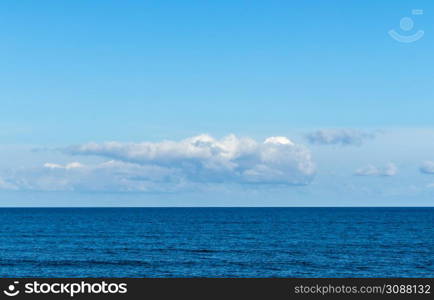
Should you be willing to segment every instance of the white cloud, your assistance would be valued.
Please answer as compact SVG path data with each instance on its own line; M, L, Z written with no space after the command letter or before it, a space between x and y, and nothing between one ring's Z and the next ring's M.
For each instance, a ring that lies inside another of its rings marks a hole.
M310 133L306 135L307 140L312 144L325 145L361 145L365 140L374 138L375 134L352 129L321 129Z
M355 171L355 175L360 176L378 176L387 177L394 176L398 173L398 169L396 165L392 163L388 163L385 167L378 167L371 165L358 169Z
M271 137L267 138L264 142L266 144L270 143L271 144L277 144L294 145L294 143L287 138L285 137L278 136L274 137Z
M434 174L434 162L432 161L426 161L421 165L420 169L420 173L421 172L425 174Z
M176 177L176 173L169 169L156 166L144 166L136 164L117 161L107 161L107 162L90 165L72 163L64 165L48 163L44 164L41 168L23 169L16 170L8 175L8 182L13 184L17 189L24 190L49 191L115 191L119 192L126 191L173 191L183 185L182 178ZM0 189L7 189L0 184Z
M262 142L258 142L250 138L240 138L230 135L222 139L216 139L208 135L200 135L180 141L173 141L132 143L109 142L100 144L94 143L68 147L62 151L74 155L96 156L110 159L106 162L87 166L78 162L63 164L48 162L38 169L17 171L7 179L22 189L33 190L83 190L114 191L171 191L200 184L226 183L247 184L271 184L304 185L309 184L315 175L315 167L309 150L302 145L296 144L284 137L271 137Z
M52 163L45 163L44 166L45 168L54 169L67 169L65 170L73 169L82 168L85 166L78 162L73 162L65 165L56 164Z

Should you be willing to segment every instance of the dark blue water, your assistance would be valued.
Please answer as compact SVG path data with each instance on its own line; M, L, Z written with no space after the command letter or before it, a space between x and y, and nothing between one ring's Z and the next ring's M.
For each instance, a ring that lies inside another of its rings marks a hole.
M434 208L173 208L31 209L6 209L0 209L0 277L229 277L434 277Z

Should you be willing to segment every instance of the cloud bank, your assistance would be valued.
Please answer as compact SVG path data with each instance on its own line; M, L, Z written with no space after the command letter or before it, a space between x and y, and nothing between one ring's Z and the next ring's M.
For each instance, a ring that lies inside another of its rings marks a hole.
M220 183L243 184L267 184L306 185L311 182L316 172L310 151L305 146L296 144L285 137L269 137L262 143L250 138L239 138L232 134L219 140L207 135L200 135L180 141L174 141L131 143L110 142L104 143L91 143L67 147L60 151L77 156L94 156L108 160L103 163L85 165L77 161L65 164L47 162L40 168L16 172L0 181L0 188L6 187L30 190L81 190L104 191L174 191L194 185Z
M378 167L371 165L358 169L355 171L355 175L360 176L374 176L387 177L394 176L398 173L398 169L396 165L392 163L388 163L385 167Z
M173 141L165 141L157 143L148 142L140 143L127 143L111 142L99 144L93 143L69 147L63 150L71 155L90 155L108 158L118 161L146 166L155 166L173 170L189 180L197 182L222 182L227 181L243 183L263 183L308 184L315 172L315 167L309 150L305 147L294 143L285 137L271 137L260 143L250 138L239 138L234 135L230 135L220 140L214 138L208 135L200 135L177 142Z
M306 135L307 140L312 144L323 145L361 145L365 140L374 138L375 134L371 133L367 133L362 131L350 129L321 129L310 133Z
M76 162L65 164L46 163L40 168L23 169L15 170L9 174L0 181L0 189L13 190L54 191L131 191L172 191L181 183L170 180L164 176L173 175L157 167L147 166L143 166L115 161L108 161L101 163L86 165Z

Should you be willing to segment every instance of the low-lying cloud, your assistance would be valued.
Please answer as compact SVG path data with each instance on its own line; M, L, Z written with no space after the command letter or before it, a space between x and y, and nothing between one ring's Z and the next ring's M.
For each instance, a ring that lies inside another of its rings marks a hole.
M178 141L131 143L112 142L77 145L61 149L64 153L77 156L93 156L108 160L102 163L84 164L77 161L64 164L49 161L39 168L14 173L0 181L0 188L7 187L30 190L81 190L104 191L173 191L191 185L219 183L244 184L265 184L308 185L312 180L316 171L309 149L302 145L296 144L285 137L271 137L262 142L258 142L250 138L239 138L232 134L219 140L207 135L201 135Z
M323 145L343 145L341 146L350 145L355 145L359 146L366 140L374 138L375 134L352 129L321 129L310 133L306 135L307 140L312 144Z
M73 155L90 155L108 158L119 161L141 165L155 166L172 169L187 179L196 182L222 182L227 181L243 183L276 183L302 185L310 182L315 172L315 167L309 150L305 147L294 143L285 137L270 137L261 143L249 138L241 138L231 135L219 140L205 134L178 141L131 143L110 142L98 144L94 143L68 147L63 151Z
M387 177L394 176L398 173L398 169L396 165L392 163L388 163L385 167L378 167L371 165L358 169L355 171L355 175L360 176L372 176Z
M52 191L111 191L115 192L130 191L150 191L154 192L173 191L180 187L183 183L180 178L176 178L176 173L168 169L155 166L145 166L117 161L110 160L102 163L90 164L85 164L74 162L63 164L46 163L42 166L38 168L22 169L14 170L0 180L0 189L13 190Z

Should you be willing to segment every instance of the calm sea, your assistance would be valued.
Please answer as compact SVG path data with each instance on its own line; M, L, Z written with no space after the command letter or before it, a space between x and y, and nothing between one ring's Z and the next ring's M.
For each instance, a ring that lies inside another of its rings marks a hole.
M2 208L0 212L0 277L434 277L434 208L39 208Z

